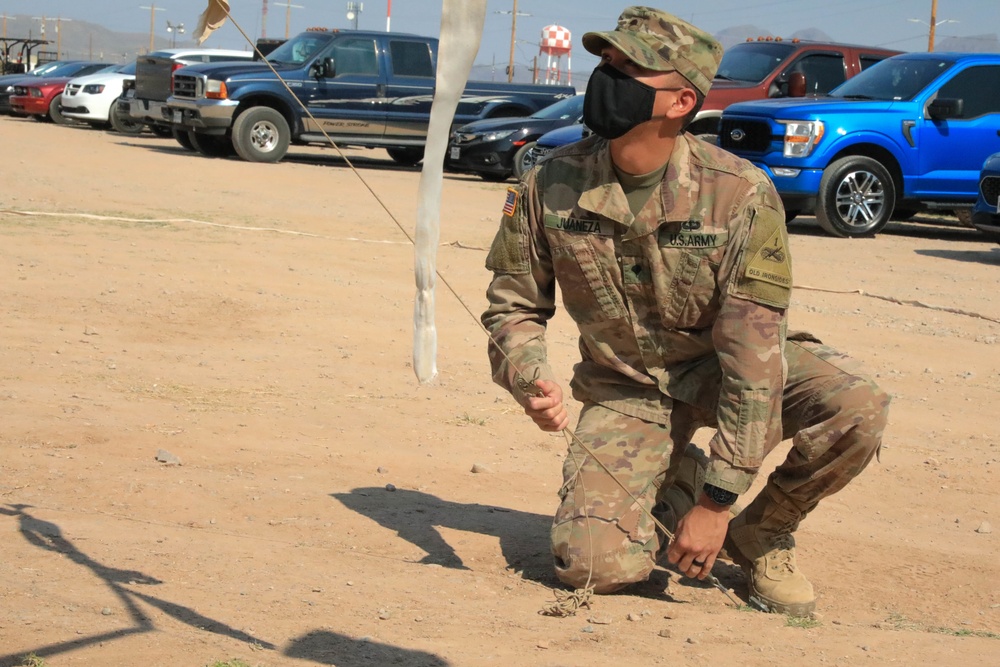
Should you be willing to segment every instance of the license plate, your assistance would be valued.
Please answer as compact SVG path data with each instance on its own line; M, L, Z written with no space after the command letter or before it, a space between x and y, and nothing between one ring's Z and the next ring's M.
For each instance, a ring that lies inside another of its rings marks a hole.
M183 112L180 110L173 110L172 114L172 122L176 124L181 124L183 121Z
M458 160L460 156L460 147L456 146L452 146L450 150L450 159L454 160Z

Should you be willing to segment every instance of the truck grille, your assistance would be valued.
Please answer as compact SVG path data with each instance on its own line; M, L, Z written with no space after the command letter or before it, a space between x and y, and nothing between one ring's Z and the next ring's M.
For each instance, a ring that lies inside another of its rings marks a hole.
M770 146L772 139L772 134L769 126L766 122L738 119L728 119L724 117L720 123L719 144L722 148L739 152L765 152Z
M198 97L199 85L199 77L187 75L183 75L175 74L173 85L173 96L179 98L193 99Z
M980 190L986 202L993 206L1000 206L1000 176L986 176L980 183Z

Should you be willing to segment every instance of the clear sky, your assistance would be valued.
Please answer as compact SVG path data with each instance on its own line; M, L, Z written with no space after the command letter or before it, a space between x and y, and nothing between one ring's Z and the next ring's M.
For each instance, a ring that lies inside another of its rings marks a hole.
M926 50L932 0L699 0L691 1L663 0L652 5L667 10L714 34L731 27L754 25L775 35L788 35L800 29L819 28L836 41L885 46L903 51ZM158 37L167 38L166 21L184 24L190 32L208 0L0 0L0 14L46 17L51 32L56 17L90 21L116 31L149 34L151 18ZM611 29L624 4L602 0L517 0L517 19L515 63L528 67L537 53L542 28L555 23L570 30L573 38L572 71L589 72L597 62L580 46L580 38L585 31ZM387 14L393 30L438 36L441 6L439 0L364 0L357 26L362 29L386 30ZM287 17L291 35L309 27L348 28L354 24L346 18L348 0L269 0L266 30L269 37L284 37ZM937 0L937 41L952 36L995 34L1000 30L998 0ZM513 0L489 0L483 40L477 64L496 62L500 73L510 58ZM262 0L230 0L234 17L250 36L260 37ZM244 48L245 42L233 25L227 25L208 39L205 46Z

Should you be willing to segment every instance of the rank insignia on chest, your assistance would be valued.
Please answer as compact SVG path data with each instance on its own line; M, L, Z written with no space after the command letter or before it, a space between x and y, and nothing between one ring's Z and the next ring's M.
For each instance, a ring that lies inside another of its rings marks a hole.
M502 212L503 212L503 215L510 216L514 214L518 203L519 195L519 191L513 187L509 187L506 193L506 197Z

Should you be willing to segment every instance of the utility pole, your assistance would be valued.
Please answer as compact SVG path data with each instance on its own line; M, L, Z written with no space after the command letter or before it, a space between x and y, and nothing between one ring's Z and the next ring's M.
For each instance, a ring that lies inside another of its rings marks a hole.
M61 24L64 21L72 22L72 19L62 19L61 16L57 18L56 30L57 36L57 60L61 60L61 41L62 37Z
M386 32L390 32L391 10L391 0L387 0L387 15L386 28Z
M149 9L151 14L150 31L149 53L155 50L154 42L155 30L155 11L164 11L164 8L157 8L154 2L149 6L140 6L140 9Z
M268 0L262 0L261 21L261 38L266 39L267 25Z
M531 16L531 14L524 13L517 10L517 0L513 0L513 6L512 11L507 11L501 10L494 12L500 14L511 14L512 18L510 53L510 58L507 70L508 78L508 82L512 81L514 73L514 64L516 37L516 20L517 16Z
M927 25L929 29L928 46L928 52L934 52L936 26L947 23L956 23L960 21L950 19L936 20L937 0L932 0L930 21L929 23L920 19L910 18L908 21Z
M293 4L290 2L280 3L282 2L276 2L275 5L286 7L286 15L285 38L287 40L290 34L290 17L292 8L304 8L304 6Z

